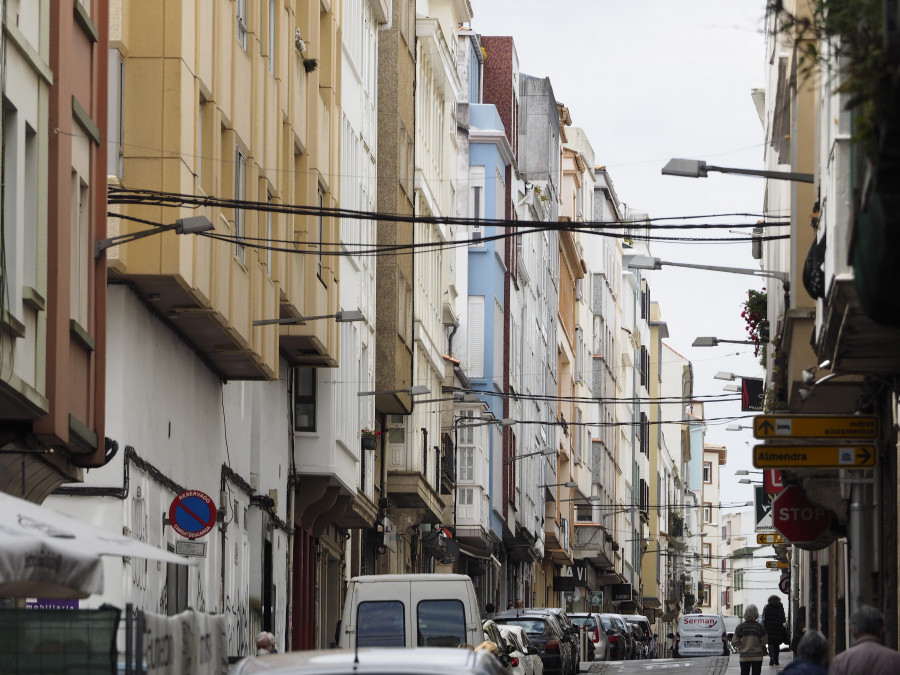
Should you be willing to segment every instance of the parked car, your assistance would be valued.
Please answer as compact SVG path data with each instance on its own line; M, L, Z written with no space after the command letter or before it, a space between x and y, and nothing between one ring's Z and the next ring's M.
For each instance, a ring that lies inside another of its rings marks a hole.
M518 666L518 656L513 654L513 647L506 639L502 633L500 627L491 618L482 622L483 632L483 640L494 642L498 648L498 652L497 656L507 671L508 675L516 675L515 669L512 662L515 658Z
M506 625L499 629L503 636L515 650L509 653L513 660L512 667L514 675L543 675L543 664L539 655L539 651L521 626Z
M679 618L675 635L675 657L696 656L710 656L727 655L731 653L723 616L716 614L687 614Z
M628 628L625 620L623 616L619 614L608 613L600 616L607 617L612 624L617 633L620 644L618 658L622 660L630 660L634 658L634 641L633 636Z
M611 615L607 614L600 614L599 617L601 624L601 630L606 633L609 646L609 660L625 660L626 654L626 646L624 637L619 630Z
M591 647L591 654L589 660L596 661L607 661L611 659L611 649L609 639L606 630L602 625L602 621L598 613L573 613L568 615L573 623L581 627L588 635Z
M722 617L725 625L728 644L731 645L731 640L737 627L741 622L741 617L731 615ZM735 647L731 647L731 652L736 653Z
M656 640L649 620L646 616L638 615L625 615L626 621L639 629L642 646L643 658L656 658Z
M558 619L555 615L535 613L529 613L521 610L506 610L495 614L494 620L501 628L505 625L512 625L522 627L539 651L545 675L567 675L572 672L573 668L577 668L571 646L564 635Z
M339 633L338 645L343 648L364 647L454 647L461 643L477 644L482 641L481 614L470 576L455 574L387 574L352 577L347 593Z
M439 668L441 675L505 675L505 671L496 657L486 651L474 652L468 649L450 648L373 648L297 651L258 657L253 656L243 659L230 671L230 675L246 675L263 672L267 675L382 675L387 672L396 675L417 675L434 672Z
M626 620L626 626L631 633L633 639L634 659L643 659L647 658L648 650L643 630L637 625Z
M588 656L581 654L580 629L572 623L568 615L563 608L556 607L548 608L527 608L527 611L549 614L557 618L562 628L564 635L571 646L574 657L574 662L572 675L577 675L578 669L578 664L583 660L581 656Z

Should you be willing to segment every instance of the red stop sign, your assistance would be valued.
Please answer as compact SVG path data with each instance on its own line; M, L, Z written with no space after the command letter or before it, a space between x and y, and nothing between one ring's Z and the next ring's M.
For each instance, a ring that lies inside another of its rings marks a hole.
M797 485L792 485L783 489L776 497L772 505L773 524L776 530L793 544L810 544L820 539L827 531L830 525L831 515L827 509L811 502L801 487Z

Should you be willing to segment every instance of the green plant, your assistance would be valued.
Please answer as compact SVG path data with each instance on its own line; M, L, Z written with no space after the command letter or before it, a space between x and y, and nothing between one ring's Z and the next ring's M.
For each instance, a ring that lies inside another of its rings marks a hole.
M874 150L878 140L878 127L886 118L897 75L897 68L888 62L883 48L885 0L808 0L810 16L792 13L784 7L784 0L768 0L767 10L775 14L776 22L775 33L791 35L800 56L798 68L801 77L808 79L818 70L834 64L838 75L835 91L847 95L846 109L854 111L854 139L860 142L868 153Z
M754 289L748 289L748 299L742 305L743 309L740 316L745 319L748 337L754 344L756 357L760 355L761 349L763 352L763 365L765 365L765 349L764 345L765 339L764 331L767 327L767 294L765 289L758 291Z

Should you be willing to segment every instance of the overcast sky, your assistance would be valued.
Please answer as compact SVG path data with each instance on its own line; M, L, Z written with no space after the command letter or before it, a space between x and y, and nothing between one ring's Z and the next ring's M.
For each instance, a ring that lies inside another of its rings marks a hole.
M660 175L661 167L672 157L700 159L721 167L763 168L763 129L750 91L763 87L765 67L764 0L471 0L474 14L472 29L483 35L512 35L523 74L550 78L557 100L568 107L574 126L584 128L595 153L595 163L607 166L620 200L654 218L729 213L762 213L764 183L760 178L711 173L705 180ZM649 273L652 299L658 301L670 334L668 345L693 362L697 395L722 394L725 383L712 377L720 370L753 377L764 374L750 347L735 345L692 349L693 340L700 335L739 340L747 339L740 306L749 288L767 288L766 280L750 276L671 268ZM744 415L736 402L707 405L706 416L711 420L707 440L728 447L728 462L721 472L723 502L753 499L750 486L738 484L733 471L751 467L752 436L748 431L730 432L711 418ZM652 254L664 260L758 269L759 265L750 254L750 244L652 244ZM726 222L756 222L756 218L730 218Z

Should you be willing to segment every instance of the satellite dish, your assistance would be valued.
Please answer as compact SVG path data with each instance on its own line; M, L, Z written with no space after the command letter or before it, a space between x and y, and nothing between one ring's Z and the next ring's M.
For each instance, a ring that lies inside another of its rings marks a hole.
M582 593L579 587L576 587L572 595L572 598L573 602L578 602L582 597Z

